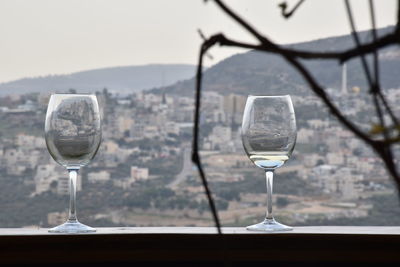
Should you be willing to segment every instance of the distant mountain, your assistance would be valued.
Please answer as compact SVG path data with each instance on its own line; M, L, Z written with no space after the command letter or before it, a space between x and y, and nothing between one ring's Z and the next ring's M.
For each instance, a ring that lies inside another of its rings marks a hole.
M66 75L55 75L33 78L26 78L10 82L0 84L0 95L12 93L44 92L63 91L73 88L80 92L93 92L107 87L110 91L121 93L129 93L136 92L141 90L170 85L180 80L188 79L193 77L195 72L195 66L182 64L166 64L164 65L154 65L132 66L104 68L78 72Z
M247 95L248 94L310 94L308 87L300 75L285 61L280 57L270 54L255 51L251 51L243 54L238 54L224 60L209 68L204 74L203 86L204 90L212 90L224 94L234 93ZM387 47L380 54L380 68L382 84L384 88L400 88L400 77L399 73L400 65L400 52L398 47ZM341 79L342 67L335 61L329 61L317 60L309 61L303 60L305 64L321 85L332 88L341 88ZM353 47L353 41L350 35L332 37L306 42L288 45L288 47L296 48L311 51L330 51L337 50L339 51ZM361 67L359 58L347 62L347 79L349 88L357 86L364 90L366 89L366 83L363 71ZM167 88L167 91L172 94L187 95L193 95L194 89L194 79L179 82ZM361 41L365 42L372 39L369 32L365 31L360 33ZM384 28L378 30L378 35L383 35L394 29L393 26Z

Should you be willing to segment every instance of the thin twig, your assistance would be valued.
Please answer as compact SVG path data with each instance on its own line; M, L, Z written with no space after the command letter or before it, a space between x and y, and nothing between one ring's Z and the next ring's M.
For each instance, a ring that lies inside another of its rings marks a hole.
M349 1L350 0L345 0L345 4L348 17L350 26L351 26L352 32L351 31L352 36L357 48L361 46L361 43L358 36L353 18L351 7ZM375 83L372 79L370 71L364 55L360 55L360 57L362 64L363 69L367 79L368 84L370 85L370 89L373 90L375 86L371 86Z
M383 128L383 133L385 140L389 140L388 134L385 123L383 111L381 110L379 101L378 96L379 91L380 93L380 89L379 82L380 82L379 75L379 71L378 54L377 50L373 50L374 74L374 80L368 80L372 94L373 99L375 108L377 113L380 124ZM348 0L346 0L346 6L349 19L353 34L353 36L356 41L357 48L360 45L356 31L352 13L350 5ZM371 31L374 43L377 38L375 27L375 17L374 6L372 0L369 0L369 4L371 20ZM363 63L365 73L369 73L369 69L364 56L361 56Z
M204 41L207 39L204 34L201 30L202 29L199 29L197 30L200 36L200 38ZM211 60L212 60L215 58L209 53L204 54Z
M304 1L305 0L299 0L293 8L288 12L286 11L287 7L287 2L282 2L284 3L279 4L279 6L281 9L281 13L283 17L287 19L291 17L294 13L300 6Z
M373 39L373 43L376 43L377 38L376 27L375 10L373 2L373 0L369 0L370 13L372 28L371 26L371 31ZM379 72L379 68L378 51L376 48L373 53L374 65L374 75L375 83L376 85L380 84ZM380 88L377 89L380 90Z

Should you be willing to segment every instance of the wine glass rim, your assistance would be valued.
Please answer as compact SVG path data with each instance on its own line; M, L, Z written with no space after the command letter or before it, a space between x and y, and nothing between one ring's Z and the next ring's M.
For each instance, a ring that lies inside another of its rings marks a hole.
M275 98L286 97L290 97L290 95L289 94L283 95L250 95L252 94L248 95L248 97L257 98Z
M69 96L95 96L95 94L93 93L78 93L80 94L72 93L53 93L50 95L55 95L64 96L62 95Z

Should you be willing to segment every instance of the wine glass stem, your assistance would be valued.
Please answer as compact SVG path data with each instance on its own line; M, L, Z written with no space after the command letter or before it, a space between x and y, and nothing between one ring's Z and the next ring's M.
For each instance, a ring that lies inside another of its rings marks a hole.
M75 222L77 221L76 212L76 185L79 168L68 168L69 176L69 183L70 201L69 216L68 221L71 222Z
M269 220L273 220L272 207L272 199L273 181L273 171L267 170L266 173L266 180L267 198L267 202L266 219Z

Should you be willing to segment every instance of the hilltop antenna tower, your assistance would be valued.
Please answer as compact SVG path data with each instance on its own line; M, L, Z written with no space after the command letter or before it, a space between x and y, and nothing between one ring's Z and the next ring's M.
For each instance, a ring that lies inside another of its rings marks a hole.
M236 97L237 96L233 95L233 104L232 111L231 126L231 130L234 131L236 123L235 122L236 109L237 109L236 105L237 105L236 101Z
M161 80L162 96L162 104L166 104L166 93L165 78L165 71L163 67L162 72Z
M346 95L347 93L347 67L346 63L343 63L342 70L342 84L341 93L342 95Z

